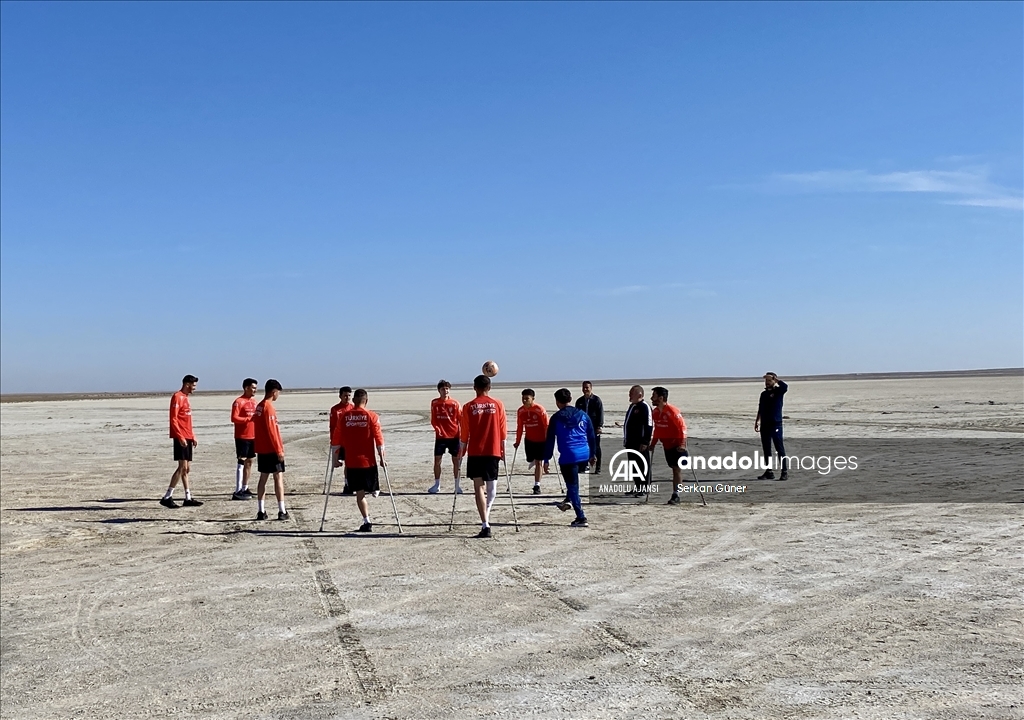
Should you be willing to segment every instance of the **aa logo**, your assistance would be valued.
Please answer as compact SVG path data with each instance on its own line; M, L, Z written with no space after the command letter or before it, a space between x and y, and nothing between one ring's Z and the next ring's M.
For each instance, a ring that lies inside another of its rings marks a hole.
M646 457L637 450L629 449L624 449L619 451L612 457L610 465L612 472L612 482L637 483L643 483L647 482L648 463Z

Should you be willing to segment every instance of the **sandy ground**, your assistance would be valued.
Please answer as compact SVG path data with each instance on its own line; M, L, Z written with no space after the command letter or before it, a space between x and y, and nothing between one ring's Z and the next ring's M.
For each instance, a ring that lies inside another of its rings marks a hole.
M332 497L324 533L319 533L329 394L287 394L278 403L286 443L291 521L255 523L255 503L231 501L234 465L228 412L233 395L196 397L193 403L199 445L191 479L203 508L170 511L156 504L173 468L167 430L167 397L6 403L2 408L0 714L5 718L201 717L206 718L623 718L1024 718L1024 621L1021 504L642 504L588 507L591 528L576 531L552 504L560 495L553 475L541 496L529 495L530 478L514 476L521 532L515 532L506 496L498 496L495 539L471 540L478 527L470 496L460 497L454 533L446 532L453 496L429 496L432 435L426 419L430 390L371 392L370 406L382 415L404 535L398 536L386 497L373 501L374 535L350 534L359 523L352 498ZM788 437L1020 437L1024 430L1024 382L1018 377L800 382L793 385L786 403ZM694 436L750 437L759 384L669 384ZM626 408L625 386L598 386L612 424ZM518 387L497 392L511 410L518 406ZM539 400L552 411L551 388L537 387Z

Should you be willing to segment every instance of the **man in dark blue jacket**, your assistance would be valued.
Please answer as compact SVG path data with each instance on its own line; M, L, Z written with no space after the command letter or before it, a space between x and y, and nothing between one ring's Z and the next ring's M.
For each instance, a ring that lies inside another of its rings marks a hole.
M557 391L554 395L559 410L550 419L547 434L544 459L546 464L552 458L557 440L559 455L559 468L566 485L568 502L558 503L559 510L566 511L570 506L575 510L576 518L571 524L572 527L588 527L588 522L582 508L579 492L579 475L586 472L590 461L595 456L596 444L596 436L593 425L587 413L571 406L572 397L568 389L563 388Z
M764 375L765 389L760 395L758 411L753 430L760 433L764 457L768 461L772 456L772 445L774 445L781 462L781 475L778 479L785 482L788 478L788 468L783 441L783 397L788 388L787 384L779 379L776 373L770 371ZM776 479L770 466L757 480Z

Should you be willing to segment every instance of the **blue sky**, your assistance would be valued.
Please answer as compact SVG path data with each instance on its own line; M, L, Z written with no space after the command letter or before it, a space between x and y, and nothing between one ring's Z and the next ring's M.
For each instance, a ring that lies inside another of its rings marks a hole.
M244 376L279 378L286 387L469 380L487 357L500 361L503 380L824 373L986 368L1024 365L1024 14L1020 3L982 4L247 4L7 3L0 5L0 384L3 392L169 389L193 372L204 389L235 387Z

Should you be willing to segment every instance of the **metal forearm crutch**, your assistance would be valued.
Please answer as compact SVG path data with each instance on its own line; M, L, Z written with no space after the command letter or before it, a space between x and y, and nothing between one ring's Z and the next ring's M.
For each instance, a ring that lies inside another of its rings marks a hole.
M331 465L329 473L327 477L327 482L325 488L325 500L321 523L319 530L319 532L322 532L324 526L328 504L330 496L330 490L333 477L333 453L331 453Z
M519 532L520 529L511 485L511 481L507 466L505 463L504 458L502 458L502 463L504 467L507 483L507 487L510 499L514 520L516 532Z
M397 510L397 505L393 494L387 469L387 465L382 463L382 465L388 489L388 492L392 502L394 514L399 534L402 534L403 530L400 522Z
M327 470L325 470L324 491L325 495L327 493L330 482L330 478L333 474L334 464L334 454L332 450L332 447L329 443L328 450Z

